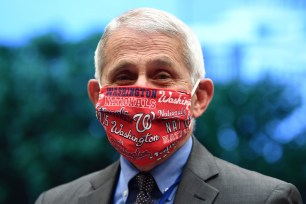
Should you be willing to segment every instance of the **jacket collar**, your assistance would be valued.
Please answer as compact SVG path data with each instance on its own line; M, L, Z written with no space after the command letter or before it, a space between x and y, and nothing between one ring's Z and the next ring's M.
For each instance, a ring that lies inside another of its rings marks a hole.
M112 202L114 189L117 183L117 179L120 171L119 162L120 161L116 161L116 162L105 169L99 172L97 175L93 176L90 182L92 189L88 194L80 196L78 202L80 204L85 204L106 203L110 203Z
M193 136L193 147L190 156L184 169L182 179L178 187L175 198L174 203L180 204L187 203L212 203L215 199L219 192L216 188L208 184L207 181L213 178L218 175L219 171L214 158L203 145L201 145L197 139Z

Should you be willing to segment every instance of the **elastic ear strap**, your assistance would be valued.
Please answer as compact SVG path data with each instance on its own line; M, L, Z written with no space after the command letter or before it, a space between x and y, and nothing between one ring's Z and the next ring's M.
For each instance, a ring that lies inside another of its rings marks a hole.
M195 92L199 84L201 79L198 79L195 84L191 93L191 96L193 96L194 92Z

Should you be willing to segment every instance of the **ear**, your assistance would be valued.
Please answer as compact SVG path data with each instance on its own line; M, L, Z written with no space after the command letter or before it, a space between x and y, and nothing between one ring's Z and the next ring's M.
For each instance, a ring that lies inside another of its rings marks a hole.
M87 92L88 90L88 95L90 99L94 106L96 105L97 101L98 101L100 88L99 83L96 79L90 79L88 83L88 87Z
M194 103L192 111L194 119L199 117L204 113L213 97L214 87L212 80L206 78L201 80L195 93L194 99Z

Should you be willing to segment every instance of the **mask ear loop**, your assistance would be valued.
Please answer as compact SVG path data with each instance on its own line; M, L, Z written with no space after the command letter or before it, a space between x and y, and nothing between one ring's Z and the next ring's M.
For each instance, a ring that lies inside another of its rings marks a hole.
M192 97L195 92L201 80L202 79L198 79L195 84L191 92L191 95ZM190 130L193 122L192 120L193 120L192 118L189 125L189 128Z
M201 79L198 79L195 84L192 90L191 95L192 97L195 92L199 84Z

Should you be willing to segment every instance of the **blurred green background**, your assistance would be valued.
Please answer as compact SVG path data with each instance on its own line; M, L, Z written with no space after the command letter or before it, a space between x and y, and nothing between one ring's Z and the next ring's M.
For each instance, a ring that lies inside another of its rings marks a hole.
M0 102L2 109L0 117L1 150L0 157L1 162L0 197L0 203L32 203L42 191L71 180L88 173L99 170L118 158L118 155L109 144L102 128L95 118L94 108L87 97L86 83L94 75L93 54L100 35L93 35L79 42L64 42L57 33L51 33L34 38L24 46L14 47L0 46ZM285 82L276 82L267 76L255 83L248 84L238 79L225 83L215 83L215 96L208 110L197 122L196 134L211 152L220 157L244 167L293 183L298 187L305 199L306 191L306 157L305 130L289 142L280 140L275 133L276 125L301 106L301 97L296 90Z
M0 7L0 14L11 18L0 18L0 110L0 203L33 203L41 192L55 186L72 180L88 173L99 170L116 160L119 156L109 144L103 129L95 117L94 108L87 96L87 81L94 76L93 55L104 25L111 18L132 7L146 6L159 8L171 12L190 25L201 41L204 54L207 74L215 82L215 93L212 103L206 112L197 122L195 133L200 141L215 155L243 167L293 183L297 186L306 202L306 52L306 0L297 1L275 0L267 2L263 0L257 1L236 0L230 1L221 0L210 2L195 0L189 1L163 0L145 1L131 1L119 0L121 4L82 1L78 4L70 1L60 1L48 2L48 7L41 2L31 0L32 4L23 2L9 1L17 11L13 12L5 7ZM64 19L64 14L70 16L74 25L69 27L69 20L63 23L57 22L54 29L37 30L39 19L44 25L50 12ZM9 37L14 29L19 36L10 41L3 37L6 31ZM83 24L95 21L100 23L97 29L90 29ZM23 27L32 29L32 35L20 34ZM22 24L28 18L34 21L27 24ZM69 33L73 29L77 36ZM92 15L99 16L94 20ZM31 23L36 26L30 28Z

